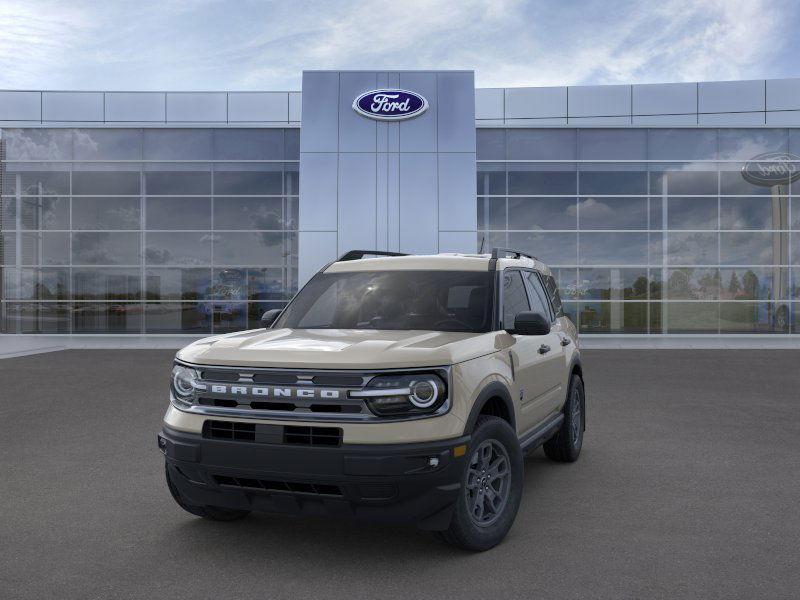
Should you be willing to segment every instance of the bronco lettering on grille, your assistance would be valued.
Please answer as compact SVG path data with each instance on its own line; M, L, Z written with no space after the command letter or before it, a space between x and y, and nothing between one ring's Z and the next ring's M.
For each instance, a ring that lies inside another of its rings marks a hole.
M340 390L330 389L297 388L291 387L249 386L244 386L238 385L232 386L217 384L210 385L212 394L250 396L280 398L317 399L340 399Z

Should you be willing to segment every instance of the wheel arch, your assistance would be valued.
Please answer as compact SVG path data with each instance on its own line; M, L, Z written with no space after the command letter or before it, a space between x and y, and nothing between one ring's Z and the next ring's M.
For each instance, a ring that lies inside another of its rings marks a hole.
M465 434L472 432L480 415L484 414L488 414L499 417L508 422L512 429L516 432L516 417L515 410L511 395L507 387L501 382L495 381L486 385L478 395L469 414L465 428Z

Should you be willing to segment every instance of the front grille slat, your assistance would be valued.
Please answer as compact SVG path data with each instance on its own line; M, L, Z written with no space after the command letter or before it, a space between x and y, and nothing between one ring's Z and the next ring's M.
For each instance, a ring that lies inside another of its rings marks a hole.
M215 420L207 420L203 427L203 436L212 439L295 445L334 447L339 447L342 443L342 429L337 427L295 426L286 426Z
M284 444L319 446L340 446L342 442L342 428L307 426L284 426Z
M325 484L305 482L299 482L264 480L252 478L234 477L222 475L212 475L217 485L225 487L238 488L248 491L263 491L269 493L277 492L282 493L337 497L343 497L343 492L340 486L333 484Z

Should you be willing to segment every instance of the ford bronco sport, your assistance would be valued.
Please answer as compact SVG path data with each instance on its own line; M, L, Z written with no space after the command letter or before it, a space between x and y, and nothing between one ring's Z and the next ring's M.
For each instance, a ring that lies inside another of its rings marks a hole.
M581 450L585 421L585 399L576 328L563 312L553 275L543 263L520 252L496 248L491 255L447 254L416 256L374 251L351 251L318 272L283 310L268 311L262 318L263 328L197 340L177 353L171 379L170 402L157 443L165 456L167 484L176 502L189 513L216 520L235 520L255 511L344 516L413 524L437 532L445 541L472 550L485 550L499 543L509 531L519 507L523 488L523 453L541 445L553 461L575 462Z

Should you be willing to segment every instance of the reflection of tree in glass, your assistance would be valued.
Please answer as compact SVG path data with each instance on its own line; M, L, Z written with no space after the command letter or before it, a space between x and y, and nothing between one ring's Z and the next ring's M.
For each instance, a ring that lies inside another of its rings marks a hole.
M728 286L728 290L732 297L735 297L741 289L741 285L738 277L735 271L733 271Z
M758 278L752 270L748 270L743 277L743 289L744 297L748 299L756 299L758 295L759 282Z
M648 282L647 277L641 276L634 281L632 288L632 292L631 297L634 299L646 299L647 295Z

